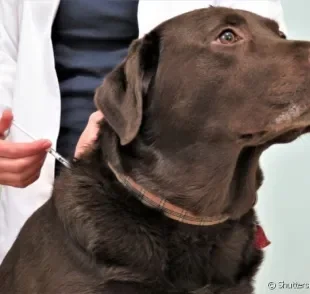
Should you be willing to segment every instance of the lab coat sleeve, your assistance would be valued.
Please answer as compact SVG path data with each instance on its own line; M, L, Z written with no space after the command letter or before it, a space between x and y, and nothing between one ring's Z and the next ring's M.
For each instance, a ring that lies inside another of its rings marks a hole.
M21 0L0 0L0 104L4 104L5 106L12 107L13 93L16 74L17 61L18 35L18 4Z

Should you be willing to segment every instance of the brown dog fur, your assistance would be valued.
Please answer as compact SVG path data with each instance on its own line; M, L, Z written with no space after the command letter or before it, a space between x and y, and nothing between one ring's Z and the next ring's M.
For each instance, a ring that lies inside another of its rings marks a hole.
M127 58L106 77L102 86L97 89L95 102L105 115L105 121L101 123L100 134L93 148L79 160L72 162L72 170L64 170L56 181L52 198L28 220L0 268L0 294L45 294L57 293L92 294L96 293L153 294L248 294L253 293L252 281L264 255L254 245L256 217L252 206L262 179L258 161L261 154L272 144L291 141L310 129L310 107L309 42L284 40L275 22L244 11L213 7L187 13L165 22L141 39L132 44ZM193 226L177 222L166 217L160 212L145 206L128 190L118 182L106 163L111 163L118 171L128 175L147 190L197 214L208 216L229 213L230 219L224 223L207 227ZM234 31L237 37L233 44L223 44L219 36L227 29Z

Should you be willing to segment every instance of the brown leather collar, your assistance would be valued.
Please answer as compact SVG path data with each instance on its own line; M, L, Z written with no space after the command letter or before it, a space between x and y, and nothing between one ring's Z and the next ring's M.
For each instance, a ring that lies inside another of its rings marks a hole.
M175 205L164 199L145 190L139 185L135 182L129 177L124 175L119 174L110 164L108 164L110 168L120 183L121 183L127 188L133 191L136 197L144 204L152 208L162 211L164 215L172 219L183 223L200 226L209 226L219 224L224 222L229 219L228 215L221 215L214 217L204 217L195 215L188 211Z

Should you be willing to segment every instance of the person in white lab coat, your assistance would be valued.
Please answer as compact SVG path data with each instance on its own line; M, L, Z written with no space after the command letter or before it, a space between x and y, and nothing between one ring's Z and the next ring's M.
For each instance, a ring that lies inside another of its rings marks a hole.
M100 0L92 1L85 0L67 1L54 0L44 1L16 0L0 0L0 104L12 109L4 112L0 122L0 183L1 187L0 206L0 264L27 218L50 197L55 174L55 159L45 152L51 145L66 156L78 155L84 150L84 146L91 143L96 136L96 123L102 116L94 107L92 100L93 91L107 72L113 68L126 55L126 48L134 38L142 36L162 21L187 11L208 6L223 6L248 10L276 20L280 25L281 30L285 31L284 19L280 0L210 0L150 1L146 0L117 2ZM7 135L13 116L16 121L35 137L44 139L33 142L23 133L13 126ZM87 124L89 115L91 118Z

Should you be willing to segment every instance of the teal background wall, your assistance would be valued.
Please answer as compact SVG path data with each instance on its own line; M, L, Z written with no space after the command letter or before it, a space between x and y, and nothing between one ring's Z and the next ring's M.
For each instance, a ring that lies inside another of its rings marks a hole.
M256 280L256 294L263 294L277 293L286 294L310 294L310 135L305 135L293 143L275 146L266 151L261 158L261 164L266 177L263 186L259 191L258 214L260 219L272 244L265 251L265 261ZM283 7L288 37L293 39L310 40L310 0L282 0ZM280 289L283 283L287 284L285 288ZM299 290L294 283L300 283Z

